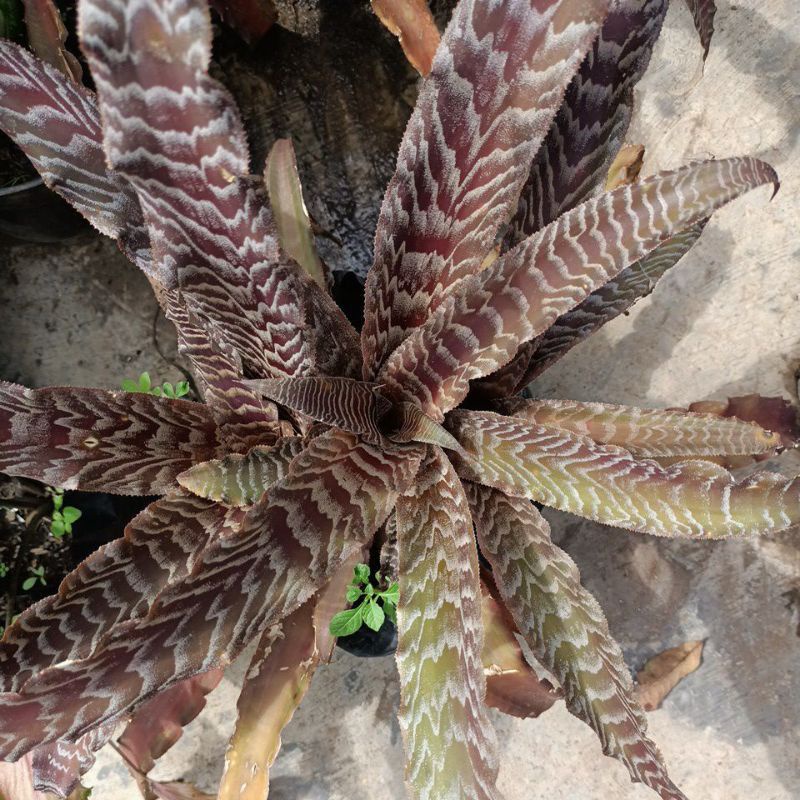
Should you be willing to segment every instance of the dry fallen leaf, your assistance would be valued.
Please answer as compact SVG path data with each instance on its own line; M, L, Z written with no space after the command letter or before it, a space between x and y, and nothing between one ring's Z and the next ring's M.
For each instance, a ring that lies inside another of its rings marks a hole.
M430 72L434 54L439 44L440 36L426 0L372 0L373 10L387 29L397 36L409 62L424 76Z
M74 81L80 83L82 78L82 69L76 57L66 49L67 31L58 9L53 0L24 0L24 15L29 45L36 55Z
M650 659L637 674L636 696L645 710L650 711L659 708L664 699L681 680L699 668L702 660L704 641L690 641L664 651Z
M640 144L622 146L608 171L606 181L606 191L610 191L624 185L634 183L638 178L643 162L645 147Z
M523 718L537 717L563 696L563 691L552 686L548 681L540 679L525 660L521 648L512 631L513 624L505 611L494 598L486 582L482 582L482 614L485 636L482 657L486 679L486 704L507 714Z

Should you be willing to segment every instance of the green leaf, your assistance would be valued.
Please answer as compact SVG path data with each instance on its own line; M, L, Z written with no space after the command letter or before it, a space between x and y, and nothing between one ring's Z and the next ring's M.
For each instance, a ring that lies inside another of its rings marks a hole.
M370 573L368 565L362 563L355 566L354 571L354 575L357 582L363 584L368 584L370 580Z
M142 392L149 392L152 385L150 376L148 372L143 372L140 376L138 382L139 390Z
M22 585L23 591L28 591L33 588L36 583L36 577L29 577L25 579Z
M390 603L384 603L384 610L385 614L394 625L397 625L396 606Z
M363 619L365 624L374 631L378 631L383 624L385 617L384 611L374 599L365 604L365 609L363 613Z
M173 399L175 398L175 390L173 384L170 382L164 382L162 385L162 391L164 395L168 398Z
M121 387L124 391L136 393L140 392L139 384L131 379L126 379L121 382Z
M399 584L396 582L391 584L388 589L384 591L381 595L385 602L395 605L399 602Z
M375 593L375 591L374 587L370 584L368 584L365 588L364 592L368 597L372 597Z
M348 603L353 603L358 600L362 596L362 592L361 588L355 585L350 585L347 589L346 595L346 599Z
M162 395L162 391L160 387L154 387L148 392L152 395L157 397L161 397Z
M82 513L80 509L70 506L66 506L63 510L63 516L64 520L67 524L71 524L77 521L82 515Z
M62 538L66 530L65 522L61 519L56 519L54 514L54 517L51 523L50 530L51 534L57 539Z
M54 510L58 512L61 508L63 503L63 491L58 493L54 493L52 498Z
M175 387L175 397L178 398L185 396L189 393L189 386L188 381L179 381Z
M361 605L356 608L340 612L333 616L329 625L329 630L332 635L337 637L351 635L361 628L363 620L364 607Z

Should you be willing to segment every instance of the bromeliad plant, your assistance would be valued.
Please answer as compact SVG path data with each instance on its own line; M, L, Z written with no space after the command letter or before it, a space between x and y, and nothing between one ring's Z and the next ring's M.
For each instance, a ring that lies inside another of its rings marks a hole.
M24 149L46 180L145 271L196 373L205 402L88 389L0 386L0 470L70 488L163 496L130 523L125 536L93 554L47 599L23 613L4 635L0 651L0 757L29 760L36 785L66 795L120 720L134 715L118 746L146 772L245 646L255 644L219 797L263 798L281 733L318 663L331 654L330 619L340 609L350 575L373 542L388 554L382 572L399 582L397 659L409 787L420 798L498 798L496 743L485 704L511 708L524 691L529 715L545 709L557 696L519 669L496 669L516 630L559 682L569 709L595 729L605 750L666 800L682 798L650 738L618 646L570 558L554 544L534 501L639 533L699 539L749 535L785 529L800 520L800 481L761 471L741 481L705 457L770 452L781 440L757 424L705 414L519 398L517 392L581 338L623 310L688 249L712 211L751 188L778 181L770 165L748 157L701 162L597 194L628 125L633 87L645 68L666 9L666 0L461 0L442 40L406 131L380 215L361 340L320 285L297 262L309 244L292 251L279 225L303 224L302 215L272 213L262 179L251 175L242 123L226 89L208 76L210 23L203 0L81 0L80 35L98 92L96 97L12 44L0 45L0 124ZM491 566L491 577L479 574L478 550Z

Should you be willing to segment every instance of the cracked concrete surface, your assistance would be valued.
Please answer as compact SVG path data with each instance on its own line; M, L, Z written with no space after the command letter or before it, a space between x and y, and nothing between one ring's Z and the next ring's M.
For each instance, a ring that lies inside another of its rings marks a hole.
M794 0L721 0L710 56L702 71L699 46L683 3L674 3L648 73L639 90L639 109L628 140L647 144L646 173L694 158L749 153L771 161L784 184L773 202L763 188L717 213L695 249L629 316L614 321L540 379L533 388L538 395L659 406L758 391L796 399L795 369L800 361L799 255L800 167L800 8ZM652 735L661 746L676 783L694 800L788 800L800 796L800 647L798 611L789 605L787 592L800 587L800 550L795 533L754 541L687 543L635 536L552 512L555 535L578 563L587 586L597 595L634 671L655 652L689 639L707 639L703 664L650 716ZM155 305L146 283L108 243L93 239L59 249L24 248L2 255L3 295L0 299L0 377L38 385L61 383L112 386L146 368L163 380L181 377L152 348L150 330ZM393 713L399 696L392 658L360 660L339 651L334 663L318 673L303 706L285 732L271 787L271 800L339 800L367 796L398 800L404 796L402 746ZM592 732L558 706L537 720L521 721L494 714L501 743L500 787L508 800L547 798L645 800L651 792L630 784L623 766L603 756ZM218 779L244 665L235 664L207 708L157 768L155 776L189 779L210 792ZM113 752L107 748L88 777L95 800L129 800L139 796ZM166 327L161 338L172 346Z

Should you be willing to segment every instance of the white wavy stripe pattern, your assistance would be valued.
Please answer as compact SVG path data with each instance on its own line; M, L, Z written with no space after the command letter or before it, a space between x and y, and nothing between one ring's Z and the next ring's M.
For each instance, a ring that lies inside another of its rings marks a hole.
M211 39L208 7L199 0L177 0L165 5L149 0L88 0L81 4L80 37L95 80L104 123L104 146L110 163L134 185L149 228L154 257L166 288L180 287L186 301L214 321L256 375L294 375L313 368L317 343L324 351L336 345L338 374L360 373L358 338L335 305L303 271L280 252L262 182L249 178L249 155L241 121L230 94L207 74ZM312 335L321 324L326 335Z
M800 522L800 478L789 479L776 473L759 472L738 481L719 465L704 461L689 461L665 467L652 460L638 459L620 447L598 444L589 438L552 427L545 427L486 412L458 412L449 415L448 427L472 457L463 460L455 452L451 456L462 477L593 520L629 530L671 537L716 538L768 533L782 530Z
M511 398L496 405L496 411L514 416L536 425L551 426L582 436L587 436L599 443L616 445L624 448L634 455L645 458L755 454L766 453L782 445L780 435L768 432L759 425L734 418L679 410L648 409L599 403L588 403L565 400L524 400L520 398Z
M169 272L159 271L153 263L148 234L139 202L133 187L119 174L107 169L96 97L91 93L18 46L6 41L0 42L0 126L27 154L47 185L62 196L101 232L117 240L124 253L148 276L167 315L177 327L182 352L191 360L210 406L221 428L221 439L239 449L246 449L253 437L262 437L269 428L270 415L265 412L257 398L248 398L236 371L223 354L209 346L207 330L201 333L189 322L189 315L174 291L167 291L163 285L169 281Z
M482 662L483 637L477 553L467 501L458 478L440 448L430 447L410 496L401 496L397 504L397 529L400 599L397 610L398 626L397 661L401 687L400 722L406 749L406 778L417 800L500 800L495 784L498 766L494 733L484 705L486 688Z
M185 305L179 292L165 291L161 293L166 315L177 327L179 352L188 359L198 380L199 387L218 427L219 436L227 451L245 453L254 446L273 443L279 434L278 411L273 404L263 402L257 393L248 388L243 380L241 359L222 334L216 333L213 321L202 318Z
M564 688L568 710L593 728L600 738L604 753L621 760L629 770L632 780L645 783L666 800L687 800L669 778L660 751L646 735L647 717L634 698L632 682L619 647L610 634L605 616L595 598L581 586L579 571L569 556L551 542L549 524L528 500L506 496L494 489L467 482L465 488L475 524L482 553L491 563L497 587L520 632L538 660L554 673Z
M201 498L179 495L161 499L151 504L126 526L124 537L101 547L64 578L57 593L26 609L7 630L0 646L0 692L17 691L36 673L55 664L87 657L98 648L114 626L132 619L144 617L163 588L184 578L192 569L204 547L219 536L231 533L242 519L241 512L230 512Z
M400 148L395 175L387 188L378 223L374 263L367 279L365 324L362 333L365 379L373 379L383 361L412 329L423 322L457 280L478 270L500 226L510 218L531 162L561 100L565 88L596 33L608 6L608 0L509 0L500 4L483 0L461 0L437 49L430 75L425 79Z
M667 0L614 0L598 35L569 86L548 133L532 164L529 176L520 194L517 209L505 234L504 249L516 244L555 220L563 213L602 189L607 171L625 136L632 112L634 86L645 72L668 5ZM497 372L482 379L478 388L483 396L501 397L513 395L530 380L526 375L534 348L522 347L512 360Z
M87 90L37 58L23 48L6 40L0 40L0 128L13 139L29 157L46 184L71 204L102 233L119 241L126 254L151 277L156 278L149 254L149 241L136 194L123 178L107 169L102 144L101 123L94 96Z
M65 662L39 673L25 684L21 693L0 694L4 714L0 722L0 758L14 760L36 746L59 738L79 736L98 724L112 720L149 697L194 674L228 664L255 636L309 598L349 554L369 541L393 508L398 491L406 490L416 473L421 455L417 448L376 449L343 432L331 430L313 439L293 463L289 475L248 511L240 528L234 534L218 538L203 550L188 576L164 590L145 618L118 625L102 647L85 659Z
M469 381L491 373L510 361L521 345L543 332L559 317L674 233L696 222L749 189L768 183L779 184L773 168L749 156L691 165L669 172L661 173L583 203L496 260L491 266L461 283L423 325L415 330L390 356L377 379L395 393L419 404L428 415L437 419L460 403L468 393Z
M573 309L562 315L537 339L538 347L518 387L525 386L551 366L571 349L604 325L627 311L639 300L652 292L660 278L679 261L694 245L699 238L705 226L705 220L669 238L646 256L621 272L614 278L591 294Z
M196 495L228 506L241 507L250 506L259 500L267 489L287 475L292 461L302 450L305 445L301 437L288 437L280 440L274 447L254 447L245 454L233 454L220 459L202 463L177 476L178 483Z
M49 485L64 488L138 495L164 494L175 486L175 477L195 463L217 457L220 446L218 432L206 406L184 400L172 400L140 393L111 392L98 389L60 388L29 389L15 384L0 382L0 471L41 481Z
M607 171L627 132L633 107L633 89L646 70L668 6L668 0L615 0L592 46L566 91L564 99L546 137L533 162L529 176L519 196L519 203L506 238L508 245L516 244L546 226L602 188Z
M62 740L32 750L32 770L33 788L37 791L52 793L60 797L68 797L77 786L81 777L92 768L96 760L95 753L103 747L113 736L117 726L109 724L94 729L81 737L75 743Z
M716 12L716 4L715 0L685 0L692 14L694 23L704 51L704 59L707 58L711 40L714 30L714 19Z
M281 405L309 416L314 420L367 436L374 440L381 436L377 426L379 416L390 407L390 403L377 392L378 385L343 377L297 377L295 378L256 380L249 382L249 386Z

